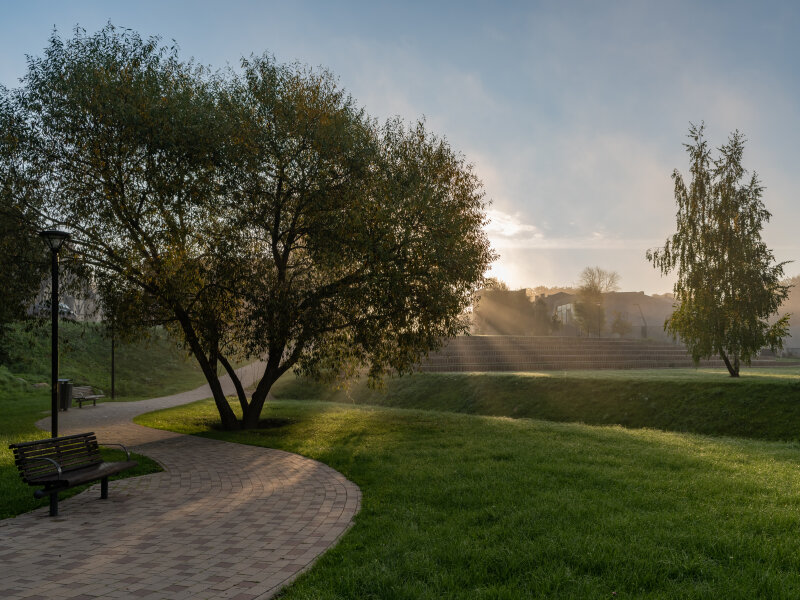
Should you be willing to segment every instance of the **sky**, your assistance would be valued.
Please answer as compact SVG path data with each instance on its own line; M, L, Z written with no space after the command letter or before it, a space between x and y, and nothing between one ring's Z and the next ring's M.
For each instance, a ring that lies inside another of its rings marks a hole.
M800 68L800 2L666 2L662 1L576 2L368 2L256 1L194 2L137 0L133 2L0 0L0 84L13 89L26 71L26 55L41 55L54 28L68 38L77 24L92 33L109 22L178 44L182 56L216 68L237 67L241 57L268 52L282 62L299 62L329 69L367 112L381 121L396 115L411 123L421 118L474 166L490 203L487 233L499 257L490 271L513 288L575 285L584 266L597 266L620 273L622 290L662 293L671 291L674 279L661 276L645 259L646 249L661 246L676 228L672 173L676 168L688 178L688 159L683 146L690 123L705 122L708 142L719 148L736 128L746 136L744 167L757 173L766 187L764 201L773 218L762 234L778 261L800 260L800 201ZM786 275L800 274L800 261L785 266Z

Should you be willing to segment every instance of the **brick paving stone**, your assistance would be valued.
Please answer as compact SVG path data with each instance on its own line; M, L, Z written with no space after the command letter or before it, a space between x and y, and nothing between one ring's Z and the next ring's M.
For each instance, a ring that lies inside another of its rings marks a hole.
M95 431L100 443L120 443L161 463L165 472L110 483L109 500L99 500L99 484L59 504L60 516L49 518L46 507L0 522L0 596L7 599L168 598L236 598L250 600L270 599L308 567L347 531L360 507L360 489L333 469L319 462L279 450L253 447L145 428L131 423L135 415L211 397L207 386L183 394L131 403L106 403L60 414L60 434ZM257 369L245 367L242 371L246 385L252 382ZM227 377L222 386L228 394L236 393ZM49 418L37 424L44 429L49 428Z

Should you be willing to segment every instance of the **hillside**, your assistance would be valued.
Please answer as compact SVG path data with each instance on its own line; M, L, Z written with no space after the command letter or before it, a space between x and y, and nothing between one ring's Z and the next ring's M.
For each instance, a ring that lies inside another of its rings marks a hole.
M195 360L189 357L163 329L152 329L149 339L134 343L116 343L116 394L119 399L154 397L189 389L203 384L205 380ZM89 385L102 389L109 397L111 386L111 341L100 324L62 321L59 330L59 376L72 379L75 384ZM3 339L3 365L12 373L31 384L50 381L50 324L16 323Z

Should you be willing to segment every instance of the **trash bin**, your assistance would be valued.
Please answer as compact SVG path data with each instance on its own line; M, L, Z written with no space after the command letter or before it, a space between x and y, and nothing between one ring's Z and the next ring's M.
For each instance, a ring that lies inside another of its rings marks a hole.
M58 379L58 388L59 408L64 411L68 410L71 405L72 399L72 391L73 385L70 379Z

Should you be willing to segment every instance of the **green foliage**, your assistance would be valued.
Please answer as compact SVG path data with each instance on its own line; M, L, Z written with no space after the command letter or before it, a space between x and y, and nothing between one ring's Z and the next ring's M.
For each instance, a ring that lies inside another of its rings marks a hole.
M485 290L492 290L509 291L508 285L503 281L498 278L494 277L490 277L485 280L483 288Z
M374 380L389 372L408 372L422 354L468 326L463 314L493 255L482 227L486 219L481 184L463 158L419 123L409 128L394 119L379 127L338 85L332 74L297 65L280 65L266 55L242 61L243 73L212 74L178 58L176 51L109 25L92 36L79 30L66 42L54 35L42 58L33 58L12 106L24 118L27 133L13 157L26 156L26 170L14 179L33 196L44 199L41 212L47 222L72 230L74 259L89 269L99 288L105 313L116 330L129 336L159 323L179 334L209 380L220 415L228 428L238 424L216 376L220 365L237 381L230 363L248 357L266 358L264 375L249 400L240 385L237 393L246 426L255 425L272 383L291 367L316 377L334 379L366 366Z
M768 320L788 296L788 286L781 283L784 263L775 264L773 255L761 238L761 229L771 216L762 202L763 186L754 172L748 180L742 162L745 139L737 130L731 135L727 144L719 148L719 157L713 158L704 136L704 128L691 125L689 133L690 143L685 145L690 161L691 182L687 186L677 169L673 174L675 199L678 207L677 230L661 249L647 251L647 258L665 275L677 269L677 279L674 289L677 308L665 324L665 329L683 340L696 362L718 353L726 363L731 376L738 377L740 361L746 364L765 346L775 349L782 347L782 338L787 335L789 314L770 324Z
M797 444L755 442L643 430L456 415L427 411L390 409L326 403L276 401L266 415L287 425L246 432L223 432L209 428L218 419L212 402L198 403L136 418L137 422L203 436L297 452L330 465L360 486L363 496L354 527L308 571L282 593L282 598L380 598L384 599L495 598L633 599L650 598L794 598L800 593L800 553L797 469L800 453Z
M29 187L19 173L24 167L24 158L19 151L25 134L23 121L12 100L11 94L0 85L0 287L3 291L3 297L0 303L0 361L3 361L4 336L10 323L22 317L39 290L41 283L49 269L49 260L45 246L37 236L39 218L37 213L38 199L29 193Z

